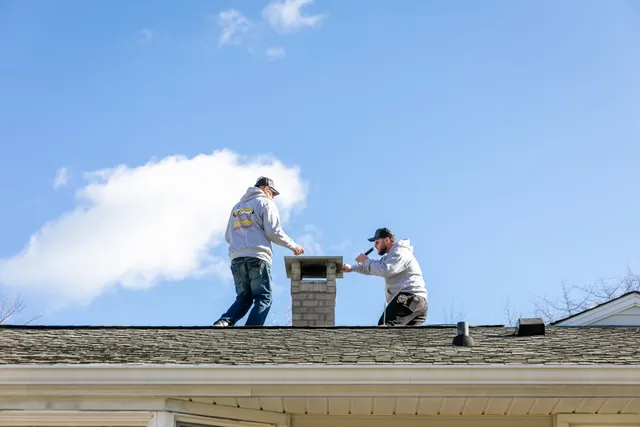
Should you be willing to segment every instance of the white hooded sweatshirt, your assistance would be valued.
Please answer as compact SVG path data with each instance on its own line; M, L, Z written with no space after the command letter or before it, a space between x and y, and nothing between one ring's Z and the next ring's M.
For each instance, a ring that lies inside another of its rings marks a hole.
M352 271L367 275L373 275L385 278L385 297L388 304L398 292L405 292L421 296L427 299L427 292L421 269L415 256L409 239L404 239L396 242L392 247L390 251L379 260L374 260L369 258L362 264L357 264L352 267Z
M253 257L262 259L272 264L272 242L292 250L298 245L284 232L280 223L279 212L275 202L271 200L257 187L249 187L243 197L232 209L224 238L229 245L229 255L230 259L241 257Z

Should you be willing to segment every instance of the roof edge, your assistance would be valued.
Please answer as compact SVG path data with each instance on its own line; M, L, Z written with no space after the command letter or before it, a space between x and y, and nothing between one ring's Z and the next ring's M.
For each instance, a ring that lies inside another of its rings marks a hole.
M474 365L464 366L415 364L409 365L281 365L97 365L0 365L0 386L71 386L75 387L98 386L129 386L133 385L162 386L188 385L195 386L325 385L399 385L403 384L424 385L627 385L640 386L640 365Z

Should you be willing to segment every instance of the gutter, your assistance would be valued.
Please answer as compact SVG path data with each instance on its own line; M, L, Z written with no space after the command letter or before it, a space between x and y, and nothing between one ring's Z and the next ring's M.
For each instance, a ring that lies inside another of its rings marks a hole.
M422 365L418 364L410 365L391 364L381 365L183 365L176 364L162 365L66 364L40 365L0 365L0 387L23 386L75 386L252 386L368 386L393 385L416 386L538 386L561 385L603 386L640 386L640 365Z

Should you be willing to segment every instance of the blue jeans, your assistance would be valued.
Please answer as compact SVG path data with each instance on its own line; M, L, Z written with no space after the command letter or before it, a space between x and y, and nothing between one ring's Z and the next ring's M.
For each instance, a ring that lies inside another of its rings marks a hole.
M272 300L271 283L272 283L271 270L271 265L267 262L261 259L253 257L242 257L231 260L231 270L233 275L236 291L236 298L234 302L225 313L221 316L220 320L226 320L232 325L244 317L253 303L255 303L244 326L263 326L270 309Z

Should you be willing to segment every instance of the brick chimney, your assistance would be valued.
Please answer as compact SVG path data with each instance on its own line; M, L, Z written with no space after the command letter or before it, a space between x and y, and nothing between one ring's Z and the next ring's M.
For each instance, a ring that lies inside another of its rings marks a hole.
M343 278L343 273L339 271L343 261L341 256L326 257L322 256L289 256L284 258L287 277L291 279L292 313L292 326L335 326L336 284L336 278Z

